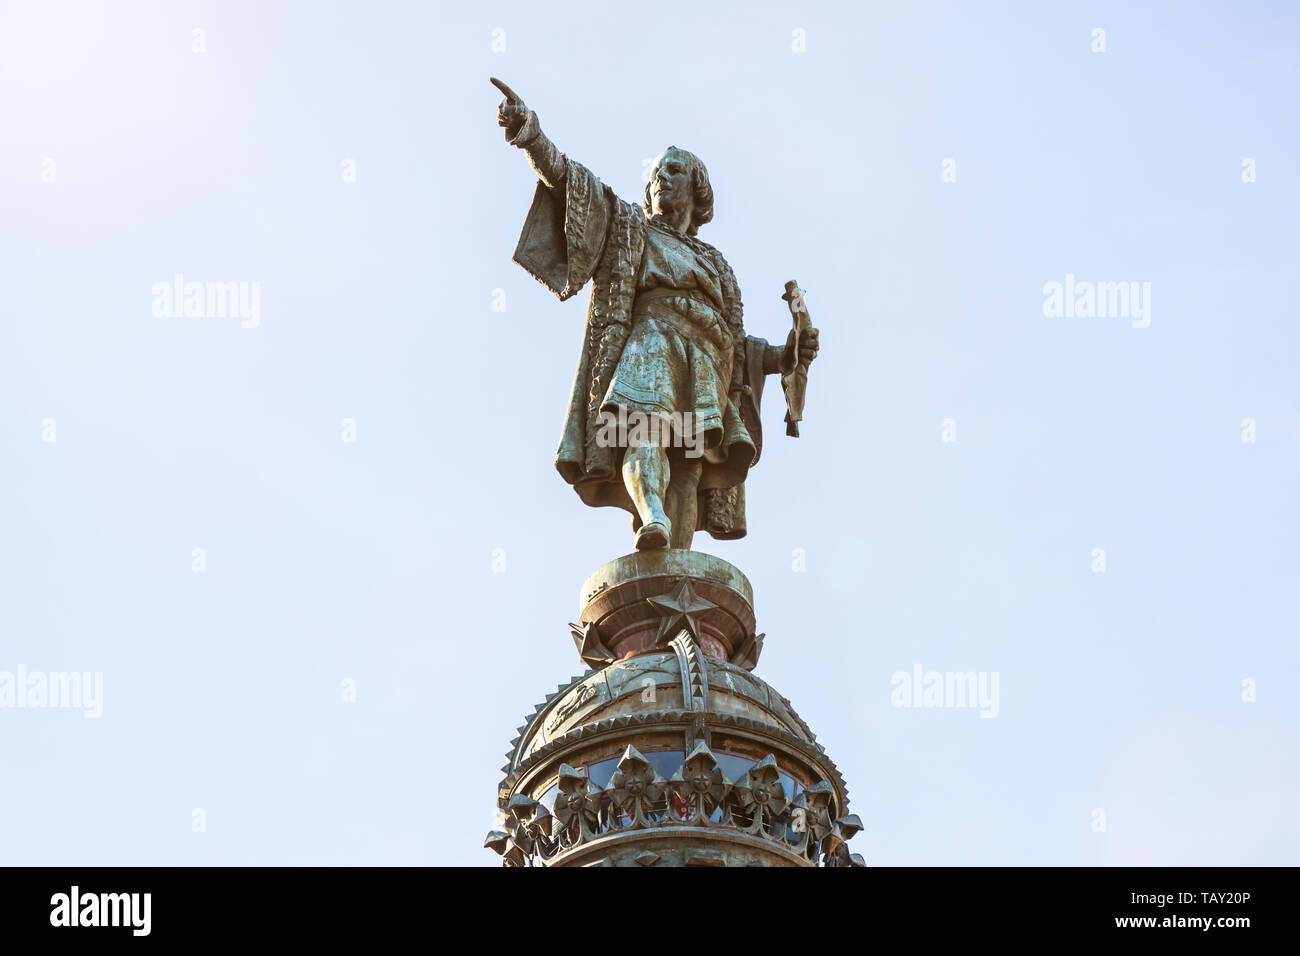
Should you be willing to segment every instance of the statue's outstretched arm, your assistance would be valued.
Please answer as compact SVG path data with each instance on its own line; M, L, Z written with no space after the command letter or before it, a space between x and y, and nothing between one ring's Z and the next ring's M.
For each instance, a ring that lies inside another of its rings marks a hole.
M493 77L491 81L505 96L498 108L498 125L504 127L507 143L524 149L533 168L541 181L552 190L563 184L566 176L567 162L565 157L541 130L536 113L528 108L520 97L503 82Z

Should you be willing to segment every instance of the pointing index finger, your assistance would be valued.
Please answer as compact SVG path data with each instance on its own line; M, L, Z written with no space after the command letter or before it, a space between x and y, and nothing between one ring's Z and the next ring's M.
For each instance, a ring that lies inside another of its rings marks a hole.
M512 105L519 105L523 103L522 98L503 82L495 77L490 77L490 82L500 90Z

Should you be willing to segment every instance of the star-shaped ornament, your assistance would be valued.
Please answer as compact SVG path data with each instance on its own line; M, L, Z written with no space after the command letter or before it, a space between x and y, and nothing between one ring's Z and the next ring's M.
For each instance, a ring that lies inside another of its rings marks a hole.
M594 621L583 625L569 623L572 635L582 660L591 667L598 668L602 667L614 660L614 655L602 642L598 626Z
M680 631L685 630L696 643L700 643L699 617L718 606L697 595L692 586L690 577L683 577L672 594L651 597L647 599L664 617L660 624L655 644L661 645L670 642Z

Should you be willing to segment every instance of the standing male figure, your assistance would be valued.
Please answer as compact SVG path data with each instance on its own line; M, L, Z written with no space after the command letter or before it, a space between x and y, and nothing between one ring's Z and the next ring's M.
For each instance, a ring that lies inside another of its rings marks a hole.
M744 480L762 450L760 403L765 375L807 366L818 354L817 329L802 332L796 352L793 331L784 348L744 334L740 288L721 253L695 236L713 216L713 193L704 164L694 155L671 145L657 158L641 204L625 203L587 169L563 155L541 131L536 115L506 84L491 80L506 95L497 112L508 143L523 149L540 180L513 258L564 301L593 282L582 351L556 461L559 472L588 506L619 506L632 513L636 549L689 548L696 529L727 540L745 535ZM660 427L632 429L633 439L610 441L609 419L658 422Z

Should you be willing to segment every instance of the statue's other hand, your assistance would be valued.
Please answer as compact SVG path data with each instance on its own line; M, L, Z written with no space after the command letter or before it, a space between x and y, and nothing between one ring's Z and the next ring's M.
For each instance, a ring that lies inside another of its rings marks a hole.
M497 119L498 125L504 127L507 140L512 140L516 137L528 118L529 110L522 99L503 82L494 77L490 77L490 82L501 91L505 97L498 107Z
M819 351L818 330L813 327L804 332L800 339L799 356L799 361L804 364L810 364L816 357Z
M784 367L791 370L795 364L809 365L816 357L819 350L818 330L813 327L803 332L799 339L798 355L791 359L790 355L795 346L796 334L793 328L789 333L785 349Z

